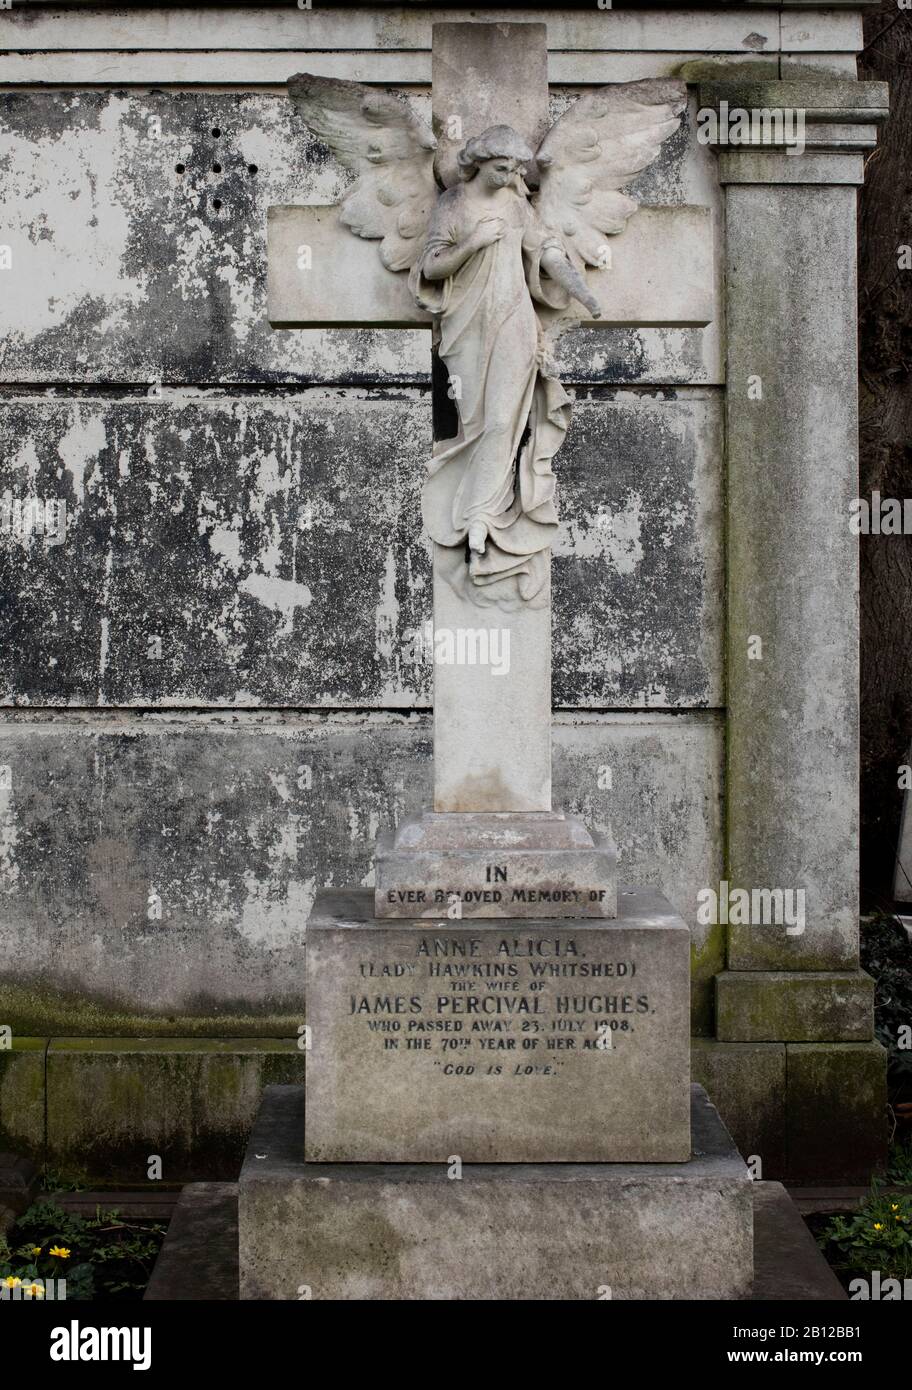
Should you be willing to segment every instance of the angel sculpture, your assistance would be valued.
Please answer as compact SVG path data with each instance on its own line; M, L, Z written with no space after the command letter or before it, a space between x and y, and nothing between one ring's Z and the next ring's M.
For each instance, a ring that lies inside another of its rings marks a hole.
M607 264L605 236L620 233L639 204L617 190L654 160L686 103L686 86L678 81L648 80L601 87L579 98L551 128L535 153L509 125L494 126L467 142L458 154L458 183L441 191L434 177L435 136L401 95L352 82L301 74L289 80L290 95L306 123L358 177L342 200L340 221L361 237L379 240L381 261L392 272L409 270L409 286L417 303L433 315L440 356L446 365L459 417L458 435L436 443L423 490L423 516L429 535L444 551L444 571L451 584L477 601L507 606L544 599L549 548L558 528L552 464L569 426L570 400L549 363L554 336L584 317L574 302L598 318L602 309L587 285L583 268ZM526 173L539 176L537 193L526 184Z

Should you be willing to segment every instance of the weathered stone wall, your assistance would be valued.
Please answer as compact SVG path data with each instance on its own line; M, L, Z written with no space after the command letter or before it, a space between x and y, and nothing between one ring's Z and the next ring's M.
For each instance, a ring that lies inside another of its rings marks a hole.
M266 318L266 213L271 204L335 202L346 176L298 123L279 84L298 68L402 85L428 106L430 7L299 12L291 5L193 13L186 10L79 11L20 6L0 18L16 35L0 58L1 243L10 247L11 270L0 271L0 499L64 499L66 538L0 536L0 1024L9 1023L18 1049L0 1070L1 1123L15 1139L14 1085L53 1075L42 1039L81 1038L91 1089L142 1052L92 1040L137 1036L221 1040L230 1055L249 1037L287 1052L302 1019L301 948L308 911L318 886L369 883L376 832L429 801L430 668L416 662L410 635L430 616L429 561L417 504L431 434L429 340L424 330L272 330ZM717 312L708 328L581 330L563 343L562 366L580 401L558 467L563 522L554 560L555 804L616 835L623 879L660 886L694 930L694 1031L713 1032L713 979L726 962L721 930L696 923L696 893L723 873L724 645L722 202L713 153L693 139L693 113L634 187L643 203L708 205L717 224ZM740 12L555 15L550 30L554 112L584 84L734 66L762 73L855 70L856 16L749 6ZM100 1150L56 1127L49 1149L77 1166ZM176 1125L173 1173L192 1169L192 1134ZM247 1060L244 1087L229 1124L239 1125L252 1104ZM116 1133L118 1108L107 1079L96 1091ZM120 1154L145 1152L125 1119ZM58 1058L53 1086L81 1084Z

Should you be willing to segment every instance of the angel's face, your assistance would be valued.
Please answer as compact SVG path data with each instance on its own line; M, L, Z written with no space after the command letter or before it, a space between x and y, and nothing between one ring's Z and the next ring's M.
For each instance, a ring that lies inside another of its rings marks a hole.
M521 167L519 161L506 157L497 157L483 161L478 168L478 177L484 186L492 190L505 187L512 183Z

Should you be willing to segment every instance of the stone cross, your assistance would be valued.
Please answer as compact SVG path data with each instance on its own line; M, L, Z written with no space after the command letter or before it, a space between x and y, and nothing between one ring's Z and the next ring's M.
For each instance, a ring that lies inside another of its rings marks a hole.
M439 916L449 909L459 916L613 916L617 907L613 852L579 824L553 811L551 796L551 616L549 551L543 583L535 602L504 608L480 605L447 581L446 566L454 564L454 551L434 543L434 807L419 822L401 827L395 841L378 846L377 916ZM380 263L375 242L359 240L340 225L336 207L276 207L269 211L269 317L274 326L428 326L433 319L416 305L404 274L394 275ZM434 25L432 76L437 177L451 181L457 150L488 127L510 125L534 151L550 127L546 25L537 23L493 24L447 23ZM593 327L705 325L712 317L712 241L708 208L643 208L613 247L610 266L588 271L590 288L604 309L600 319L579 315ZM435 371L435 424L448 437L454 412L444 377ZM310 246L312 269L301 271L300 246Z

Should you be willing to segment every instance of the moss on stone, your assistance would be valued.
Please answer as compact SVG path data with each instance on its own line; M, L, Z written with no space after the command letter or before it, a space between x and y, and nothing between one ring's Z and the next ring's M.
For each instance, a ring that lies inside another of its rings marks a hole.
M0 1050L0 1149L26 1155L39 1163L43 1161L45 1142L45 1053L49 1039L41 1037L14 1038L12 1048Z
M744 971L724 972L717 977L717 1035L721 1041L778 1041L791 1042L834 1041L865 1042L873 1037L873 980L862 971L833 972Z
M725 964L725 927L715 924L708 927L701 942L691 938L690 962L691 966L691 1031L696 1036L706 1036L714 1033L715 977Z
M162 1159L162 1182L236 1177L263 1087L273 1082L302 1083L306 1058L294 1039L216 1038L66 1038L53 1040L48 1051L48 1151L50 1163L62 1172L84 1171L96 1182L143 1184L149 1180L149 1158L154 1154Z
M27 985L6 983L0 986L0 1021L22 1036L65 1035L85 1038L148 1037L276 1038L281 1037L295 1038L305 1018L304 1002L294 1011L255 1010L226 1003L213 1013L204 1006L197 1012L179 1014L146 1012L129 1009L121 1000L77 992L52 991L41 984Z

